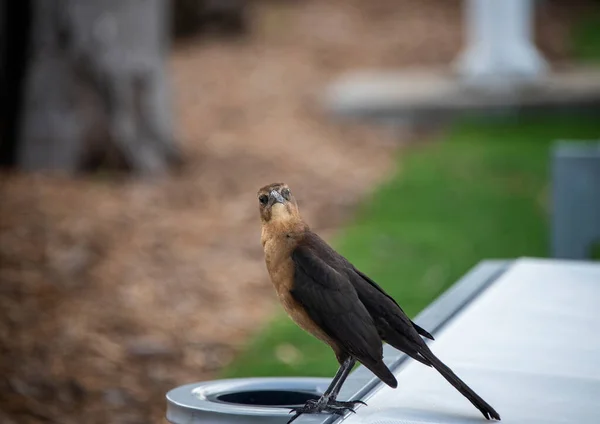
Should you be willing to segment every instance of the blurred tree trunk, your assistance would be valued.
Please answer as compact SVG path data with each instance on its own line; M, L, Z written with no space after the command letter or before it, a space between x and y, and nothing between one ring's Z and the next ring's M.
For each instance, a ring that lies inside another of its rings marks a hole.
M144 175L165 174L170 166L180 162L180 153L174 143L170 94L165 66L169 47L170 2L166 0L31 0L30 56L27 60L27 71L21 94L23 98L19 118L14 161L16 166L25 170L56 170L73 173L83 169L117 165Z

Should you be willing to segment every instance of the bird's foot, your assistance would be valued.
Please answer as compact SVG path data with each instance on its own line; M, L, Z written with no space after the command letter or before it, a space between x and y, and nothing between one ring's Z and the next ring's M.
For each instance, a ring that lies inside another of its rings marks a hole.
M366 405L366 403L360 400L350 401L339 401L331 399L322 396L319 400L308 400L304 406L290 409L290 413L294 412L296 414L286 423L289 424L299 417L302 414L331 413L329 414L343 415L349 411L355 413L354 407L358 404Z
M365 406L368 405L364 402L359 400L351 401L343 401L331 400L328 402L328 406L329 405L340 408L345 408L352 411L352 412L356 412L352 409L358 404L361 404Z

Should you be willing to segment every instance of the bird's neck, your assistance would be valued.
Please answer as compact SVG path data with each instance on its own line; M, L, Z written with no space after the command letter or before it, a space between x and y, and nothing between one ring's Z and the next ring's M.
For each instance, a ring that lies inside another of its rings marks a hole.
M268 271L272 275L279 274L289 268L290 255L305 235L308 230L308 226L299 218L280 220L270 220L269 222L263 223L261 235L261 242L263 247L265 259Z
M283 241L290 242L298 241L296 240L309 229L308 225L298 216L291 216L283 218L275 218L262 224L261 241L263 245L270 242L275 242L279 243Z

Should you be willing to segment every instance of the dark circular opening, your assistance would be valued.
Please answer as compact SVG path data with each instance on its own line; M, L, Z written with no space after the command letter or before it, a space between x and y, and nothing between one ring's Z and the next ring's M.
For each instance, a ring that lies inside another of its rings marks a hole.
M273 390L266 390L262 391L245 391L223 394L216 397L217 401L237 404L263 406L269 406L288 407L304 405L309 399L317 400L320 396L314 393L295 391Z

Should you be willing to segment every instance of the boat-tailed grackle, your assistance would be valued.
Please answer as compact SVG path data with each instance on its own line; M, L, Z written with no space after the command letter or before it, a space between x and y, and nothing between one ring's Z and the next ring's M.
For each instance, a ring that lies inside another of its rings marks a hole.
M303 329L330 346L335 354L340 366L330 385L318 401L307 401L304 406L291 409L295 414L289 422L295 420L300 414L325 412L342 415L362 401L337 401L337 395L357 360L361 363L392 389L398 387L396 378L383 362L383 341L425 365L433 367L462 394L488 419L500 420L499 414L436 357L422 338L434 339L429 333L410 320L395 300L383 291L379 285L355 267L309 228L300 215L297 203L288 186L282 182L265 186L258 191L259 208L262 224L261 241L263 246L267 269L279 299L288 315Z

